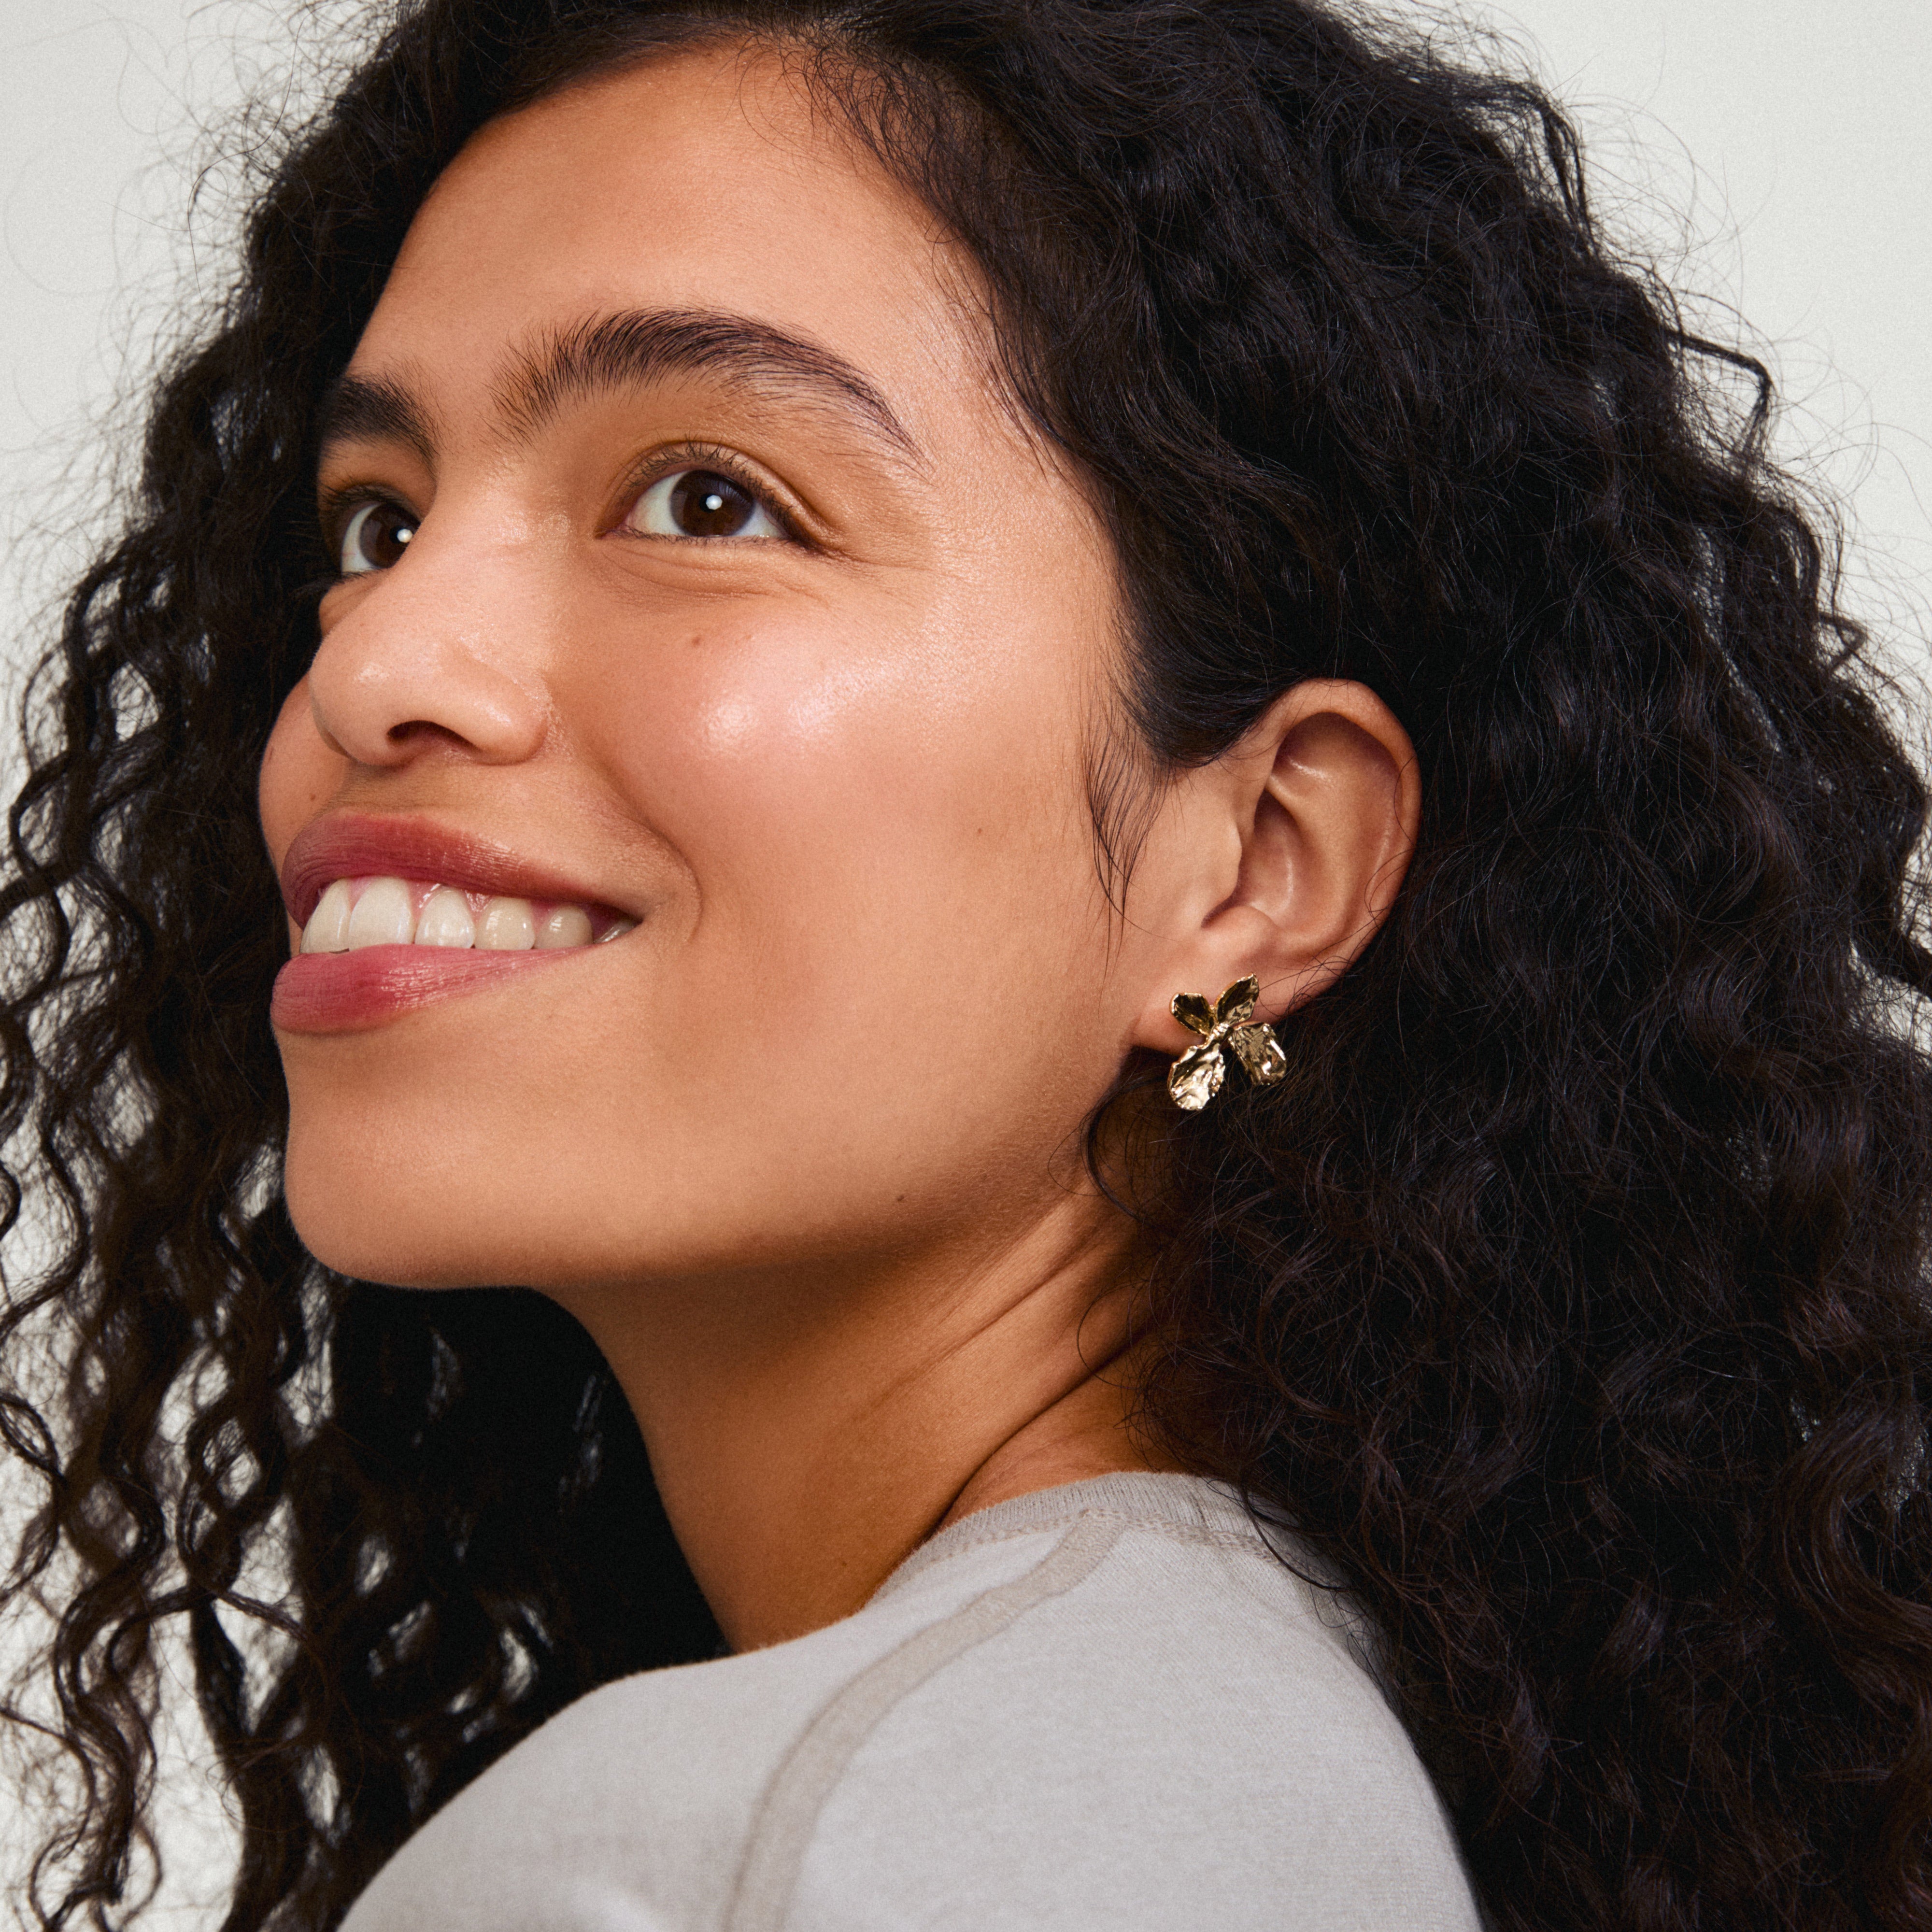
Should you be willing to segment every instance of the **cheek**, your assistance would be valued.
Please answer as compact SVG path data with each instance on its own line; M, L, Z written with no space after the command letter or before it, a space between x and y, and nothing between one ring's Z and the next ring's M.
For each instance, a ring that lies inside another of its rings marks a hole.
M258 778L258 805L265 840L277 866L296 836L332 796L339 782L344 761L328 748L315 729L311 716L307 680L299 682L284 701L265 751Z
M1064 898L1066 874L1090 869L1080 779L1081 725L1065 681L1016 676L1016 650L982 650L956 625L937 619L872 640L858 627L796 621L707 631L668 654L650 682L611 709L607 754L620 789L640 804L688 866L707 918L744 923L772 944L847 952L866 970L854 934L868 932L873 956L923 944L962 925L984 929L990 899L1000 902L1002 927L1030 897Z

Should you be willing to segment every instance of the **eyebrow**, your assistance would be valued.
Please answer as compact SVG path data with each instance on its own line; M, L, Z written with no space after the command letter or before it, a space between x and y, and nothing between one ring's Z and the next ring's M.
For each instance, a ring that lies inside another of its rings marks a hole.
M409 391L400 383L386 380L367 380L346 373L336 380L325 394L320 412L320 446L325 452L333 445L357 440L400 442L413 448L427 464L432 459L434 440L425 411Z
M518 356L494 388L496 410L513 440L527 442L566 405L682 374L714 374L772 393L827 406L860 424L898 457L922 464L922 452L879 392L858 369L828 349L742 315L708 310L629 310L596 317L547 337ZM322 446L365 437L406 442L428 458L432 440L424 407L400 384L344 375L332 387L322 410Z

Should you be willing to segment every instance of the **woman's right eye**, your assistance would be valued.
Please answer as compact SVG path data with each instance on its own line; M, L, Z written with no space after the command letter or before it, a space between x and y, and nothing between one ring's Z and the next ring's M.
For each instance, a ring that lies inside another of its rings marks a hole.
M394 502L380 500L364 503L354 512L343 532L338 562L340 574L346 576L388 569L398 562L415 534L418 520L413 514Z

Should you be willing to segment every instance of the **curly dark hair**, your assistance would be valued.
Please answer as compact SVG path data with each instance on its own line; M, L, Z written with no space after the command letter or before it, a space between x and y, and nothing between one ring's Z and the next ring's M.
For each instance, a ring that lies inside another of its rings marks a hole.
M12 812L1 1036L11 1226L32 1190L54 1251L0 1319L0 1430L42 1487L10 1585L55 1600L52 1726L80 1788L34 1874L42 1924L112 1924L142 1870L158 1631L182 1626L244 1844L226 1929L328 1928L421 1821L550 1713L616 1676L713 1653L718 1634L670 1535L628 1408L583 1331L548 1300L513 1287L422 1295L330 1276L303 1253L280 1196L286 1098L266 1014L284 932L252 790L269 727L315 645L315 422L429 184L480 124L586 74L708 38L778 45L979 259L1013 399L1089 480L1116 542L1132 628L1120 744L1091 783L1114 883L1132 862L1132 772L1211 758L1298 679L1360 679L1404 721L1425 786L1420 844L1388 924L1349 973L1283 1027L1286 1080L1138 1132L1162 1334L1147 1414L1181 1461L1287 1516L1379 1625L1393 1687L1498 1928L1720 1932L1932 1924L1932 1514L1922 1477L1931 1375L1932 1071L1916 1028L1932 977L1918 858L1928 802L1860 628L1835 607L1832 548L1766 452L1768 401L1592 224L1572 130L1543 93L1390 26L1296 0L405 0L331 108L293 142L249 225L244 270L218 326L160 384L133 518L75 592L32 704L31 772ZM1093 1132L1128 1116L1153 1072L1137 1061Z

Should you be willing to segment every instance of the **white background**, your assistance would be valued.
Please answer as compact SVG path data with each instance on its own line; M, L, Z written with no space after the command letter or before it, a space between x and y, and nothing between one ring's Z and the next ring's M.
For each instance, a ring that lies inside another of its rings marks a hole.
M1924 675L1932 566L1932 378L1926 344L1932 294L1932 38L1923 0L1520 0L1466 11L1497 34L1496 56L1534 68L1574 111L1586 137L1600 213L1688 296L1704 332L1754 349L1771 364L1785 400L1780 451L1847 519L1847 602L1874 624L1895 663ZM304 93L289 88L290 0L0 0L0 668L10 713L14 680L44 640L49 606L106 516L144 373L178 328L182 298L206 303L225 285L232 200L250 146L234 105L265 88L278 109ZM164 1777L177 1869L152 1922L185 1932L217 1922L224 1831L206 1778L178 1758ZM0 1794L0 1895L21 1876L25 1818Z

